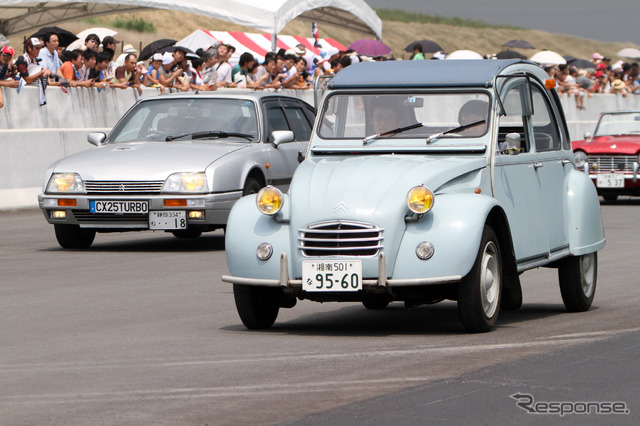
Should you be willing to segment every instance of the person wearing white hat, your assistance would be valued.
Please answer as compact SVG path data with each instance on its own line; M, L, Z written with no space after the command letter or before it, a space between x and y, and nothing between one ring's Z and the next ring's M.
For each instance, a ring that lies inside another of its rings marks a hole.
M155 53L152 57L147 72L146 76L150 87L160 88L160 94L164 94L165 88L160 82L160 75L165 72L162 67L163 57L162 53Z

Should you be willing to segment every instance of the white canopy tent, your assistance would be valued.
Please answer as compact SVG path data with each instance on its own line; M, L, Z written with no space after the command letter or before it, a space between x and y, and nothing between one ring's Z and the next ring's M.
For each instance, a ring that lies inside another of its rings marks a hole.
M87 0L83 1L73 0L40 1L26 0L0 0L0 32L7 37L35 31L44 26L58 25L62 22L96 16L151 9L161 9L176 10L210 17L250 27L276 36L290 20L299 18L323 24L337 26L381 39L382 35L382 21L364 0Z

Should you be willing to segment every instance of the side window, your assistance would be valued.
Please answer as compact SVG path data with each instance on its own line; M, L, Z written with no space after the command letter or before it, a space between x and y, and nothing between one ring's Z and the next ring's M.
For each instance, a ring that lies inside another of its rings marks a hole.
M523 115L523 96L527 96L526 92L528 87L526 84L516 83L511 86L506 93L501 98L504 109L505 115L500 118L500 123L498 131L498 142L499 146L506 141L506 135L512 133L516 133L520 134L521 146L520 152L530 152L530 144L525 131Z
M286 118L282 109L278 104L272 104L267 107L268 136L268 140L271 141L271 132L278 130L290 130L288 126Z
M301 141L308 141L311 136L311 126L304 113L301 107L297 105L286 105L285 108L285 113L292 130L294 133L296 140Z
M532 90L534 109L534 113L531 117L536 147L536 151L540 152L560 150L561 145L554 114L539 87L533 85Z

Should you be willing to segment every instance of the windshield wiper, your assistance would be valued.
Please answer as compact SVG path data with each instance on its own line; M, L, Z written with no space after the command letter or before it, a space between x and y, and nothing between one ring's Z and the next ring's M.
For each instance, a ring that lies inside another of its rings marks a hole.
M189 133L173 136L167 136L164 141L171 141L189 136L193 139L216 138L220 138L239 137L244 138L250 141L252 140L253 136L248 134L232 132L220 131L202 131Z
M426 139L426 143L429 144L436 139L437 139L444 135L451 134L455 134L481 124L486 123L486 120L481 120L476 122L461 126L447 130L442 132L436 133L430 136Z
M411 125L395 129L385 132L368 136L363 139L363 145L367 145L370 142L380 137L385 137L390 136L406 131L424 126L424 123L416 123Z

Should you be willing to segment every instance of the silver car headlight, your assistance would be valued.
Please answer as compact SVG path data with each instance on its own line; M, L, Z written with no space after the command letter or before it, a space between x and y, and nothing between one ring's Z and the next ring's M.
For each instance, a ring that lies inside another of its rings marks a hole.
M168 192L175 193L179 192L196 193L201 193L208 192L208 188L207 179L205 173L199 172L183 172L179 173L175 173L169 176L166 180L162 190L164 192Z
M80 176L76 173L53 173L47 185L46 190L47 193L84 193L85 191L84 184Z
M575 154L576 166L579 169L585 168L584 167L588 160L588 158L585 152L581 151L577 151Z

